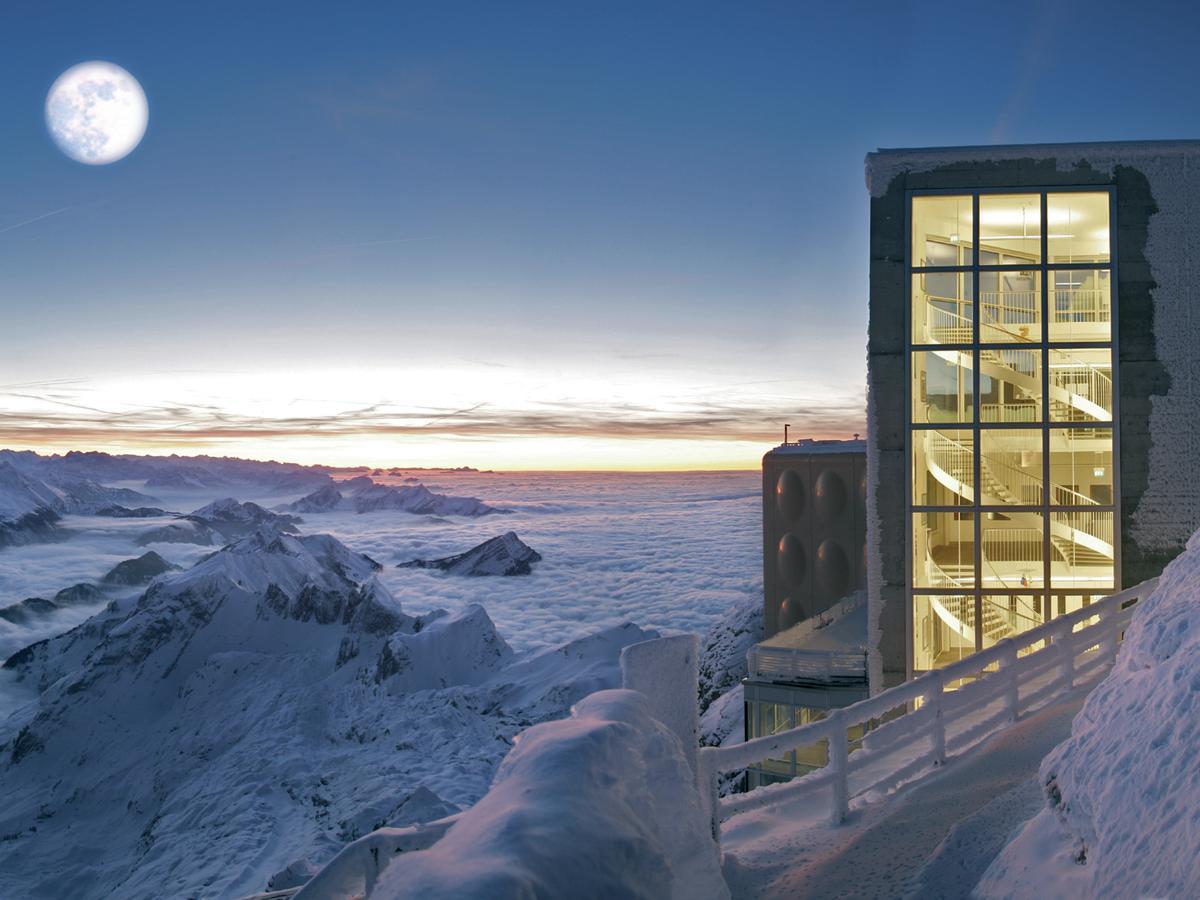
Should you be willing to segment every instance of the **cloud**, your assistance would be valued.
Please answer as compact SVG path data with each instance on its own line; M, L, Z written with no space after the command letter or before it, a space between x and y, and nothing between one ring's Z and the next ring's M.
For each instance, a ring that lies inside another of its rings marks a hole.
M370 404L321 415L250 416L211 405L180 402L111 411L51 394L10 391L0 394L33 401L32 408L0 411L0 431L13 443L76 441L82 443L132 442L143 446L251 438L340 436L430 436L462 440L530 437L679 438L761 441L775 440L781 421L789 421L797 431L824 434L862 430L863 408L848 399L813 399L758 405L716 401L681 403L665 409L625 402L605 405L562 402L534 402L520 408L506 408L487 402L461 408L408 407L387 403Z

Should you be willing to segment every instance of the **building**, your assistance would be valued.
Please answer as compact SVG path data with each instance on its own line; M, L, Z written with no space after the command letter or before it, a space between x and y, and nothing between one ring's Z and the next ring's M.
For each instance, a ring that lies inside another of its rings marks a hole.
M768 452L763 459L764 640L750 651L744 689L746 738L770 734L822 718L828 710L849 705L868 696L866 624L866 442L803 440L784 444ZM793 777L825 764L825 746L818 745L768 760L748 769L748 788Z
M1200 457L1195 446L1200 418L1199 361L1193 244L1200 240L1200 141L883 150L868 155L866 169L871 208L868 363L867 522L871 683L875 691L961 657L1160 572L1200 524Z

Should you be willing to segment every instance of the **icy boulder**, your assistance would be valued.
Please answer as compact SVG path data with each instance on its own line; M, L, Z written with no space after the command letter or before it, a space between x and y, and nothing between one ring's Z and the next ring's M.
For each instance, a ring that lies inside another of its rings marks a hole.
M541 555L519 539L515 532L510 531L490 539L462 553L434 560L414 560L400 564L398 568L417 568L438 569L455 575L478 576L496 575L505 576L527 575L532 573L532 564L541 561Z
M701 714L705 712L716 699L738 685L747 674L747 654L751 647L763 639L763 601L759 594L750 594L729 609L712 626L702 642L699 666L699 698Z
M523 732L499 769L489 792L457 820L431 849L406 854L384 871L370 898L565 897L682 898L729 898L719 865L719 854L678 738L649 714L645 697L634 691L610 690L590 695L576 706L570 718L538 725Z
M1162 574L1157 590L1138 606L1113 670L1091 693L1073 723L1071 736L1044 759L1040 772L1049 807L1026 826L994 862L979 887L982 896L1021 896L1022 886L1036 894L1045 884L1057 884L1077 895L1100 897L1200 897L1200 768L1195 761L1200 752L1200 532Z

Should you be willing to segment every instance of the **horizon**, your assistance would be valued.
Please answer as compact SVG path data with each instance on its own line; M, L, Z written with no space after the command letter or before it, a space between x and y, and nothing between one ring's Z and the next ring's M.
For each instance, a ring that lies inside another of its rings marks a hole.
M609 469L587 468L517 468L481 467L464 464L424 465L408 465L393 463L334 464L325 462L307 462L271 457L254 457L239 455L222 455L214 453L138 452L75 448L51 452L41 451L31 448L0 447L0 454L7 452L32 452L43 458L63 458L73 454L101 454L113 457L194 460L213 459L295 466L338 473L363 472L370 474L377 470L447 472L474 472L480 474L567 474L571 475L646 474L724 474L760 471L760 466L744 467L680 468L613 468Z

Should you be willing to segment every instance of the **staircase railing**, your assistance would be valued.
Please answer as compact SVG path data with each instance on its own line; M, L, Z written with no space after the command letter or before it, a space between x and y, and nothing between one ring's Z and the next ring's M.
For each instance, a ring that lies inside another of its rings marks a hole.
M987 737L1081 684L1098 677L1112 662L1135 604L1149 596L1159 582L1156 578L1011 637L939 670L934 670L848 707L833 710L825 719L732 746L700 748L697 777L711 810L714 835L720 840L720 821L753 810L801 798L826 805L831 822L843 822L853 799L891 791L972 748ZM720 774L740 770L823 741L827 742L829 763L824 767L785 783L760 787L746 793L717 798ZM854 753L848 729L870 729Z
M1111 305L1109 292L1097 289L1055 289L1052 310L1054 321L1058 323L1101 323L1111 321Z

